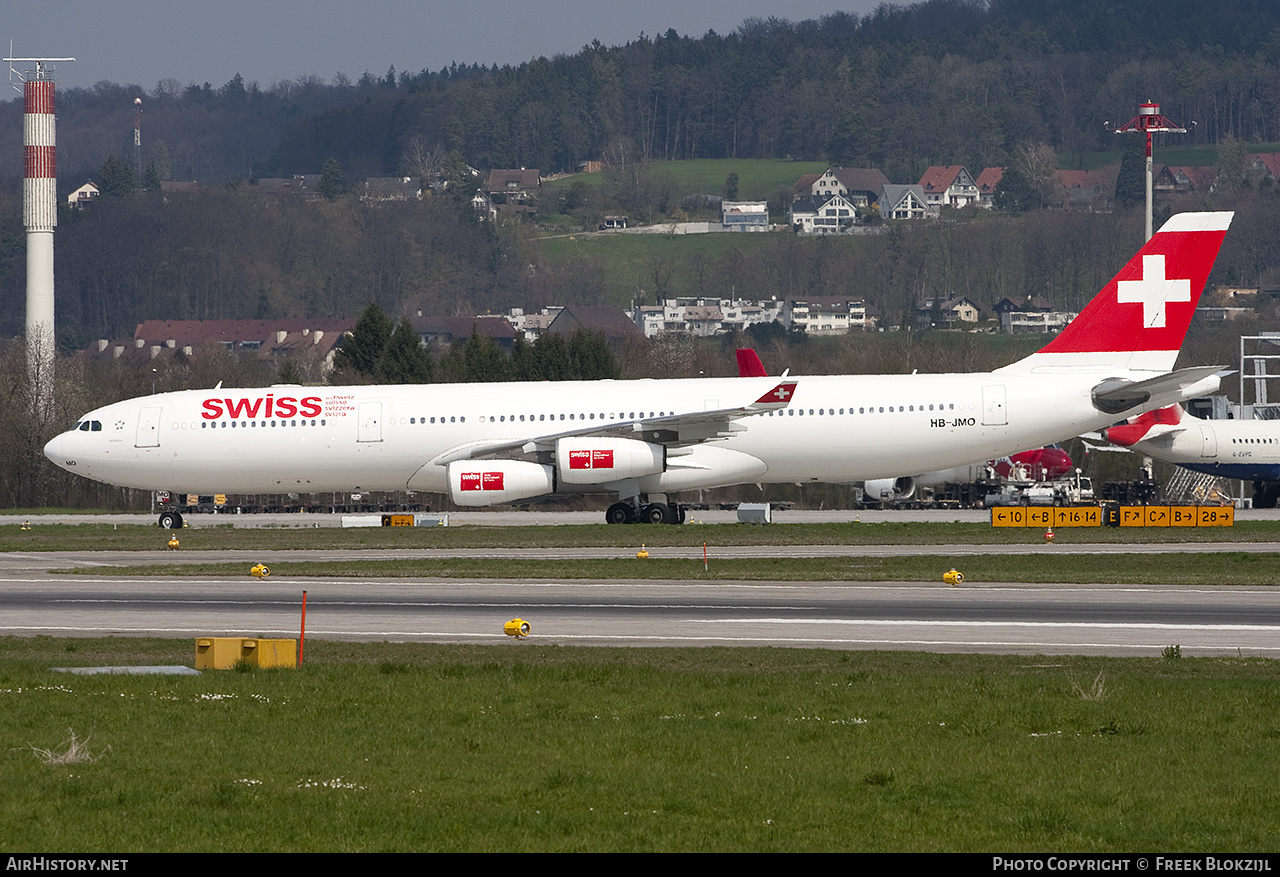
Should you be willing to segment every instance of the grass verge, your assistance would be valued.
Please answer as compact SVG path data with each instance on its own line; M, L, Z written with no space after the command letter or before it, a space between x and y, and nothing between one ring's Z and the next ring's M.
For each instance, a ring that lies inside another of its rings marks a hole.
M0 639L0 844L3 848L91 851L239 851L849 850L862 851L1266 851L1273 848L1280 797L1270 770L1280 753L1280 663L1259 659L1160 659L1039 658L772 649L580 649L511 642L501 647L331 643L308 644L308 665L297 671L207 672L199 677L67 676L48 667L105 663L191 663L192 642L148 639L62 640L38 637ZM95 761L46 765L32 750L59 747L70 730L92 738Z
M197 519L195 525L178 533L183 550L294 550L411 548L638 547L642 542L651 547L682 547L758 545L902 545L1043 544L1043 531L1036 528L996 528L980 523L862 523L745 525L733 524L688 524L681 526L609 526L605 524L495 527L469 526L414 528L243 528ZM164 550L170 533L155 526L96 524L48 524L24 530L17 523L0 528L0 552L80 550ZM1280 540L1280 521L1243 521L1230 528L1059 528L1055 540L1058 544L1169 544L1185 542L1256 542Z
M702 559L610 559L592 560L526 559L409 559L342 561L273 561L270 566L273 577L403 577L541 580L616 579L780 582L785 581L919 581L938 582L953 565L964 574L966 586L1008 582L1203 586L1222 585L1276 585L1278 577L1274 555L1233 552L1209 554L1161 554L1161 562L1153 565L1150 555L1054 555L1051 548L1041 555L990 555L950 556L939 554L910 557L757 558L717 558L704 571ZM111 575L192 577L196 576L247 577L248 563L162 564L113 567L99 566L53 570L60 573L98 576Z

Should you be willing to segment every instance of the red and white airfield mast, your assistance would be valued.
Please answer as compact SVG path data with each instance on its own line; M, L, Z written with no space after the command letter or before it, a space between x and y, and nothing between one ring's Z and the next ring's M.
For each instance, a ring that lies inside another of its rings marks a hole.
M55 134L55 62L71 62L74 58L10 58L2 59L10 64L10 78L16 75L24 82L24 225L27 236L27 283L26 328L28 376L31 383L34 406L37 412L47 412L52 396L52 375L55 346L54 317L54 259L53 236L57 216ZM19 71L13 64L30 64L35 66Z
M1187 128L1178 126L1160 113L1160 105L1149 100L1138 106L1138 115L1123 125L1115 129L1115 133L1145 133L1146 213L1145 240L1149 241L1153 235L1153 162L1152 133L1187 133Z

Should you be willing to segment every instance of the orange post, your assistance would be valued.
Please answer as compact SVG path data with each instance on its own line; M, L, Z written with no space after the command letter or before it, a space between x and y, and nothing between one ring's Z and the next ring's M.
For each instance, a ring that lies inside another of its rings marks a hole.
M306 599L307 593L305 589L302 593L302 602L301 625L299 644L298 659L297 663L299 667L302 665L305 645L305 629Z

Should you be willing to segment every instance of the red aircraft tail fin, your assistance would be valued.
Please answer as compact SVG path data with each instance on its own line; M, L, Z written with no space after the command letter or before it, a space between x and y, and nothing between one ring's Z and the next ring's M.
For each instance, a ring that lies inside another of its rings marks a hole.
M755 350L750 348L736 349L738 372L740 377L762 377L769 375Z
M1022 370L1050 365L1112 364L1134 369L1166 372L1171 371L1233 214L1229 212L1183 213L1173 216L1048 345L1013 367Z

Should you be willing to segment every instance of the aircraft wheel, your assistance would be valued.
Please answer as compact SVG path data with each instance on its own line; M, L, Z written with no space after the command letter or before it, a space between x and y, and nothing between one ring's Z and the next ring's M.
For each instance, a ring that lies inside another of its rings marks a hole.
M655 503L645 507L643 511L643 520L648 523L653 524L662 524L671 522L671 513L669 508L666 504Z
M618 502L610 506L606 512L606 522L609 524L621 524L634 523L634 514L632 508L629 504L622 502Z
M181 529L183 525L183 520L181 514L174 511L167 511L161 513L158 519L158 523L161 528L173 530Z

